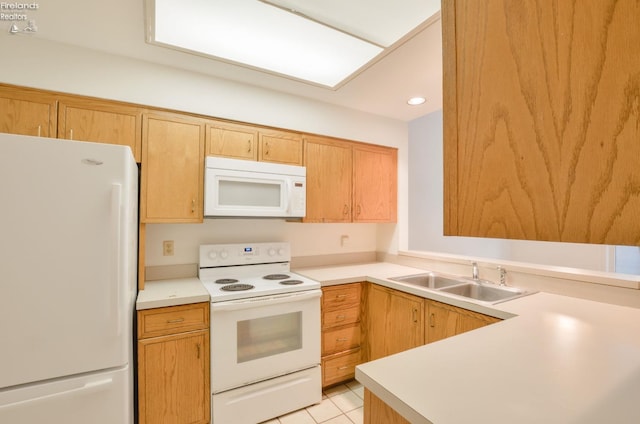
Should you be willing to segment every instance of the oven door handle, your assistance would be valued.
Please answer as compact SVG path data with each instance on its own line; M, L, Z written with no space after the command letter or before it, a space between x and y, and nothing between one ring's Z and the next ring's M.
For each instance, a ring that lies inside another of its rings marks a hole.
M319 290L313 290L289 293L277 295L250 298L216 303L217 302L212 303L211 307L213 311L232 311L272 305L286 303L302 301L321 297L323 291Z

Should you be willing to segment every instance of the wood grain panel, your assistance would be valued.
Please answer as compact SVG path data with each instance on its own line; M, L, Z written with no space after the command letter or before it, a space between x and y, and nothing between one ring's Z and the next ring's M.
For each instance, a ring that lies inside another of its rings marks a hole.
M307 195L306 200L307 210L304 222L351 222L352 216L351 206L352 202L352 152L351 145L347 143L318 137L309 137L304 139L304 163L307 169Z
M298 133L293 133L280 131L259 132L259 160L262 161L288 164L295 165L303 165L303 147L302 136Z
M353 154L353 180L354 184L353 197L354 222L396 222L397 210L397 150L390 148L372 148L354 147Z
M460 0L443 3L445 118L445 230L447 234L520 239L640 245L637 219L640 211L640 55L631 53L640 43L640 3L634 0L569 2L546 0L509 1L496 0L482 1Z
M56 137L56 124L57 102L55 98L46 94L26 89L21 89L16 87L0 85L0 132L15 134L48 137Z

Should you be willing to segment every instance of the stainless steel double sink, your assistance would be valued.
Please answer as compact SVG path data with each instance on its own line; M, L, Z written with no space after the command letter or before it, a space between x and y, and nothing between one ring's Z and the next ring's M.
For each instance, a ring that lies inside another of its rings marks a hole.
M389 280L396 281L438 292L445 293L462 298L487 303L494 304L511 300L534 293L509 286L499 286L486 280L474 280L461 277L446 276L432 272L425 273L389 278Z

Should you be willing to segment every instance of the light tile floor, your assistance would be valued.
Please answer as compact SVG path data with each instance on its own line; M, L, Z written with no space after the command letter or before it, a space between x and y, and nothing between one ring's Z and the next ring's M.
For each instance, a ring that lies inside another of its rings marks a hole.
M363 408L364 388L358 381L353 380L344 384L332 387L324 391L321 403L294 412L263 423L261 424L316 424L320 423L327 424L363 424Z

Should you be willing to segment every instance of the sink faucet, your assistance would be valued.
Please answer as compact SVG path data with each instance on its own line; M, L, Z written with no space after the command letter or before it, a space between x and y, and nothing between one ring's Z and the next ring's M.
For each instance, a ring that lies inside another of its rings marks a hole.
M476 262L472 262L472 277L474 281L475 281L479 280L479 274L478 265Z

